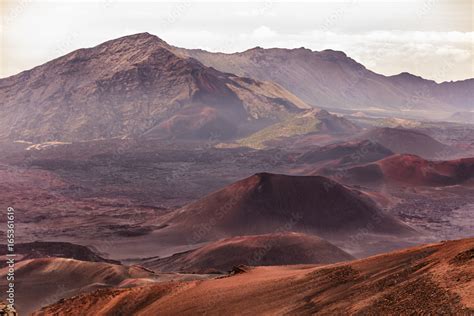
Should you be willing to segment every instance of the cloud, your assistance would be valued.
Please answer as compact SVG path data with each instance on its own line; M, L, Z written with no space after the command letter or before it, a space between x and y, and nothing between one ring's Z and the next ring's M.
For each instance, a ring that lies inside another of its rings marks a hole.
M276 37L277 35L277 33L268 27L266 26L260 26L251 33L251 37L257 38L259 39Z

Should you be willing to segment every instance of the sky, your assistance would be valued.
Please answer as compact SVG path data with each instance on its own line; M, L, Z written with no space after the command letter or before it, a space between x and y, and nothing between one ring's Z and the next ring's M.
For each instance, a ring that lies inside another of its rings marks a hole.
M373 71L387 75L409 72L438 82L474 78L474 25L473 0L423 0L379 1L350 0L290 2L271 0L244 2L213 1L207 2L188 0L181 2L104 0L100 1L83 0L76 1L0 0L0 56L0 77L6 77L34 67L79 48L91 47L117 37L142 32L149 32L176 46L232 53L258 46L266 48L276 47L293 48L304 47L318 51L326 49L341 50Z

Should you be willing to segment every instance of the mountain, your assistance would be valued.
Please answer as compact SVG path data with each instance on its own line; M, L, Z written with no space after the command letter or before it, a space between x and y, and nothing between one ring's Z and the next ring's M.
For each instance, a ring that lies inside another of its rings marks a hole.
M442 117L442 113L452 112L461 109L470 109L474 103L474 79L455 82L445 82L440 84L406 73L388 77L372 72L349 57L343 52L331 50L313 51L305 48L291 49L283 49L277 48L265 49L258 47L239 53L228 54L220 53L212 53L201 50L191 50L175 48L182 53L200 60L203 64L213 67L222 71L234 73L241 76L248 76L258 80L273 81L288 89L307 103L326 108L339 108L365 110L374 110L378 112L394 111L398 113L402 110L405 115L418 112L433 117Z
M360 192L349 189L327 178L316 176L293 176L265 173L259 173L237 182L181 208L170 214L168 219L162 223L168 226L160 230L159 238L163 242L167 239L179 243L194 244L233 236L267 234L282 229L315 234L323 237L343 239L362 229L372 233L397 235L412 234L412 229L379 209L372 200ZM182 232L187 232L184 238Z
M454 113L449 117L445 120L452 122L465 123L471 124L474 124L474 111L468 111L464 112L458 112Z
M438 100L450 105L455 109L460 109L471 110L474 99L474 79L470 79L453 82L443 82L439 84L434 81L427 79L404 72L397 75L388 77L391 82L400 88L410 93L413 103L415 104L422 99L430 99L435 102Z
M389 149L395 153L406 154L412 154L420 156L424 158L433 158L440 159L455 153L455 150L446 145L421 132L412 129L394 128L384 127L386 128L375 128L357 137L364 140L367 139L378 143Z
M169 45L157 37L145 32L112 40L92 48L80 49L45 64L11 77L0 79L0 140L24 140L37 142L52 141L75 141L146 134L150 137L224 139L242 136L279 120L280 116L310 108L307 104L277 84L240 77L205 66L197 60L175 53Z
M424 115L439 115L445 117L450 113L470 109L473 103L474 79L440 84L408 74L387 77L374 73L341 52L329 50L317 52L306 49L267 49L257 48L234 54L211 53L200 50L188 50L171 46L154 35L142 33L111 40L92 48L80 49L17 75L0 79L0 140L23 140L39 143L49 141L74 141L143 135L155 138L176 139L240 139L310 107L339 108L378 111L386 114L392 111L408 114L419 111Z
M424 245L350 262L318 266L297 266L242 268L239 273L223 278L182 283L170 282L127 289L102 289L59 302L45 308L34 315L69 315L80 314L95 315L106 312L112 314L119 311L123 314L132 315L185 315L206 314L227 315L242 314L243 310L247 315L317 315L413 315L422 314L471 315L474 310L474 301L472 276L474 275L474 238Z
M333 174L344 174L344 179L337 179L350 183L379 185L383 183L390 184L424 186L449 186L465 183L474 178L474 158L470 158L447 161L429 161L417 156L404 154L405 155L394 155L376 162L341 170L327 170L320 173L326 176L330 176Z
M225 239L210 243L198 249L183 253L179 253L169 257L151 260L141 264L147 268L162 272L179 271L197 273L205 273L210 271L229 272L234 267L241 265L263 266L272 265L307 264L331 263L353 259L350 255L325 240L313 235L291 232L284 232L259 235L241 236Z

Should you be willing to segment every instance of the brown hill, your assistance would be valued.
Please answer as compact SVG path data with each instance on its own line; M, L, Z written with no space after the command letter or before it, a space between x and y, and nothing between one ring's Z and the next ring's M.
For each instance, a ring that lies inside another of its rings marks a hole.
M103 262L115 264L119 264L121 262L104 258L86 246L79 245L67 242L45 242L35 241L37 242L25 243L17 243L14 245L15 255L16 255L15 260L17 262L30 259L55 257L62 258L69 258L83 261L98 262ZM7 245L0 245L0 253L5 254L7 253ZM4 261L0 263L0 267L4 267L7 264Z
M321 173L329 177L332 174L344 174L344 182L360 184L369 184L378 185L384 183L423 186L445 186L462 184L474 178L474 158L470 158L447 161L429 161L414 155L395 155L376 162L354 167L344 170L326 170Z
M245 265L257 266L321 263L331 263L353 259L350 255L328 242L316 236L291 232L260 235L242 236L225 239L210 243L198 249L183 253L176 254L170 257L150 260L141 264L146 267L161 272L179 271L197 273L205 273L210 271L229 272L234 266Z
M281 229L306 232L326 237L344 238L361 229L374 233L399 235L412 232L411 228L403 224L391 216L380 211L372 200L360 192L349 189L327 178L316 176L292 176L264 173L259 173L228 186L172 213L165 222L167 227L158 231L160 240L187 244L213 240L231 236L262 234L270 233ZM185 241L182 233L187 232Z
M184 315L207 314L218 315L247 314L336 315L360 314L365 315L404 315L427 314L469 315L474 312L474 238L421 246L355 261L315 267L309 266L261 267L250 269L242 268L241 272L230 277L196 282L170 283L127 289L102 289L90 294L81 295L47 307L34 315L77 315L82 314L109 315L122 314L145 315Z
M425 134L415 130L399 128L390 128L376 128L360 136L361 139L367 139L378 143L389 149L395 153L404 154L411 154L420 156L424 158L438 158L436 159L444 158L450 154L454 154L454 150Z
M406 73L388 77L372 72L340 51L326 50L318 52L303 48L293 49L282 49L278 48L266 49L258 47L239 53L229 54L215 53L199 50L176 49L182 53L200 60L204 64L220 70L254 78L260 80L268 80L276 82L295 94L308 103L324 107L331 107L368 110L381 109L394 111L407 110L405 114L412 114L418 111L424 115L443 117L439 112L452 112L461 109L470 109L474 101L474 79L455 82L446 82L441 84Z
M366 140L362 141L355 141L339 143L329 145L304 152L297 160L304 163L316 163L321 161L334 160L338 160L339 164L343 165L345 164L364 163L376 161L392 155L392 151L373 141Z
M176 54L170 46L157 37L145 32L112 40L91 48L81 49L14 76L0 80L0 139L21 140L40 142L51 140L85 140L146 134L155 137L204 138L214 137L224 139L242 135L278 120L280 115L296 112L310 107L297 97L276 84L243 78L207 67L195 59Z
M137 266L128 267L119 265L101 262L92 262L61 258L42 258L22 261L15 265L15 306L18 312L22 315L26 315L39 308L55 302L62 298L66 298L84 292L103 287L119 286L121 282L132 279L145 278L153 278L153 273ZM0 273L1 279L0 283L2 288L6 288L6 275L8 272L8 268L1 268ZM5 299L5 290L0 295L0 299Z

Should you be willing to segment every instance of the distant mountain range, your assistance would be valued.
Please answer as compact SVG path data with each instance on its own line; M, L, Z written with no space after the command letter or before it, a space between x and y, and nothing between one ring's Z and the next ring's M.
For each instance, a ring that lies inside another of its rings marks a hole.
M343 53L329 50L314 52L307 49L269 49L255 48L241 53L225 54L179 48L171 46L154 35L141 33L109 41L92 48L80 49L30 70L0 80L0 140L24 140L38 142L57 140L73 141L141 135L158 138L215 139L239 139L312 108L374 109L384 111L426 111L431 114L442 112L444 116L473 107L474 79L440 84L408 74L386 77L372 72Z
M274 81L287 89L309 104L317 107L354 109L367 110L372 109L411 112L423 111L448 112L464 109L472 109L474 105L474 78L462 81L437 83L405 72L394 76L386 76L372 72L340 51L328 50L317 52L305 48L293 49L282 49L278 48L266 49L257 47L240 53L227 54L221 53L212 53L202 50L189 50L177 48L182 53L200 60L204 64L220 70L265 81Z

